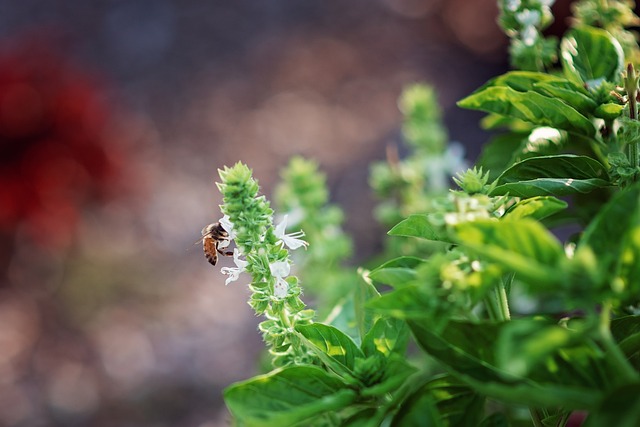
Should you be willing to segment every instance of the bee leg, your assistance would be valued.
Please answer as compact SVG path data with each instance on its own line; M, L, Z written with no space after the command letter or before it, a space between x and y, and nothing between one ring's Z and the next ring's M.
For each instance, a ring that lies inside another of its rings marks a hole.
M217 252L222 255L225 256L233 256L233 252L231 251L223 251L219 249L217 249Z

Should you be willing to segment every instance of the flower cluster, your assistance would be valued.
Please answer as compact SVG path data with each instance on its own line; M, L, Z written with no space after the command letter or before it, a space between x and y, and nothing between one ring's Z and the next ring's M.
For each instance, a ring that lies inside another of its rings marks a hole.
M503 196L493 197L481 193L470 195L463 192L451 192L446 196L438 198L433 201L434 208L431 214L428 215L428 219L432 226L437 227L450 227L461 223L474 221L482 219L496 219L501 217L505 212L505 206L508 202L510 198Z
M542 71L556 60L557 39L552 38L545 39L540 32L550 25L553 20L553 16L550 8L556 0L503 0L499 2L500 12L499 23L511 41L511 55L512 65L523 70Z
M218 171L222 181L217 184L223 196L223 204L220 209L224 215L219 222L229 236L219 245L224 247L231 241L235 242L233 253L234 267L222 267L221 272L227 276L226 284L237 280L243 272L250 274L252 279L250 286L252 293L249 303L259 315L264 315L269 319L259 326L265 340L270 346L270 350L277 358L274 363L281 364L294 363L302 358L306 360L307 356L303 346L293 345L291 340L295 338L293 330L296 324L312 322L313 310L304 310L305 304L299 299L301 292L297 277L292 275L289 251L308 246L307 242L301 239L305 235L302 231L286 234L287 219L286 214L278 226L273 225L273 211L265 197L258 195L259 189L258 183L252 178L252 171L244 164L238 162L235 166Z

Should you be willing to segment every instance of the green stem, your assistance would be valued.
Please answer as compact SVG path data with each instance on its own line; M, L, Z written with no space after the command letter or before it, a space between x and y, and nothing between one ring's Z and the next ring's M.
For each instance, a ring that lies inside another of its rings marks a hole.
M491 320L502 322L511 320L508 298L506 289L507 285L504 278L499 284L495 286L490 294L486 296L484 302ZM513 278L512 276L506 279L510 283Z
M290 319L289 314L287 309L283 307L279 312L279 319L283 326L287 329L293 329L293 326Z
M508 298L504 281L501 281L500 283L494 290L500 311L502 319L506 321L511 319L510 311L509 307Z
M491 321L501 321L499 313L501 311L498 309L496 300L493 295L489 294L484 298L484 304L487 311L488 316Z
M632 120L637 120L638 118L637 104L638 88L638 75L634 69L633 64L629 63L624 81L625 89L628 100L629 108L629 118ZM628 146L628 154L631 167L635 169L639 166L640 160L638 147L636 143L630 143Z
M605 301L602 307L600 315L599 330L600 342L604 348L608 357L613 358L614 365L619 367L623 378L628 382L640 381L640 376L636 370L631 365L625 355L615 341L610 331L611 313L611 307L612 305L610 301Z
M558 421L556 425L558 427L565 427L570 417L572 412L570 411L566 411Z
M530 407L529 409L530 411L532 421L534 426L537 427L544 427L544 425L542 421L542 417L540 412L538 409Z

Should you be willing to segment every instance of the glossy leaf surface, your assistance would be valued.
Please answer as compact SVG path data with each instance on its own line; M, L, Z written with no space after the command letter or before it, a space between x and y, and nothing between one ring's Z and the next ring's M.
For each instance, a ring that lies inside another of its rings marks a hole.
M337 378L319 368L310 366L295 366L282 369L235 384L226 389L224 393L226 404L233 415L242 425L255 426L293 425L326 412L338 410L348 405L356 399L356 393L348 388Z

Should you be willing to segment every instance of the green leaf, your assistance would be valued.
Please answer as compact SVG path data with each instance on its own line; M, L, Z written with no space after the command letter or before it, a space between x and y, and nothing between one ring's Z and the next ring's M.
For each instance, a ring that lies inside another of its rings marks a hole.
M409 338L409 329L404 321L392 318L379 318L369 332L365 336L361 347L365 356L370 356L379 352L388 357L391 353L396 353L403 356L406 351Z
M611 332L616 341L617 341L620 348L636 369L640 371L640 316L626 316L612 320L611 325Z
M552 288L564 279L558 268L559 264L565 257L563 248L559 241L541 224L531 219L522 219L495 221L490 220L461 223L456 228L457 236L461 244L467 246L480 256L488 259L516 273L520 279L540 288Z
M508 87L519 92L526 92L534 89L535 85L543 82L563 80L549 74L539 72L523 71L511 71L492 79L476 90L475 92L479 92L489 87L497 87L499 86Z
M479 424L483 414L485 399L465 384L450 375L441 375L431 380L417 390L405 400L393 420L392 426L410 426L423 425L421 422L424 411L428 411L435 406L441 425L456 427L475 426Z
M598 106L594 112L594 116L607 120L613 120L619 117L622 113L624 109L624 105L617 104L613 103L605 103L607 104L602 104Z
M415 268L424 262L423 259L415 257L406 256L404 257L400 257L385 263L379 267L373 270L369 274L369 276L373 281L389 285L396 287L403 286L412 282L416 276Z
M609 186L609 178L607 170L601 163L589 157L565 154L561 155L547 156L529 158L515 164L505 171L498 179L498 186L492 191L491 195L502 195L507 194L520 197L528 197L549 195L556 196L578 193L587 193L597 188Z
M422 319L432 317L432 314L425 307L431 307L435 302L431 296L420 290L417 286L409 285L385 294L380 297L369 302L368 307L382 313L401 319L418 318Z
M545 82L541 82L534 85L534 90L548 97L552 97L559 98L585 116L592 114L597 107L597 103L590 97L588 92L581 86L575 83L565 79L558 79Z
M593 178L608 179L608 175L606 167L599 162L587 156L582 156L567 154L550 156L544 156L526 159L516 164L504 172L499 179L500 184L538 178L572 178L575 180Z
M564 72L567 78L578 83L586 83L590 86L598 86L597 81L602 79L611 82L617 81L624 66L624 54L618 41L605 30L586 26L573 28L563 39L561 43L561 59Z
M435 241L450 242L450 238L447 234L445 230L435 226L430 222L428 214L413 214L399 223L390 230L388 234L393 236L416 237Z
M640 423L640 384L634 383L617 388L608 394L596 410L592 410L584 423L584 427L598 427L605 426L628 427L637 427Z
M513 117L509 117L499 114L492 113L488 114L480 120L480 127L485 130L491 130L506 129L512 132L519 133L529 133L535 126L535 125Z
M505 415L501 413L497 412L490 415L484 419L482 421L479 425L479 427L509 427L509 422Z
M640 143L640 125L637 120L629 118L625 116L620 118L619 122L621 126L618 132L618 137L620 141L626 144L636 144Z
M356 357L364 357L364 355L351 338L335 327L318 323L307 325L299 325L295 329L302 334L309 342L323 353L327 355L337 362L351 370L353 369Z
M494 137L487 143L483 147L480 155L476 164L478 166L489 172L489 180L494 181L501 173L515 162L517 158L522 152L523 148L527 145L529 133L513 132L501 134Z
M356 413L345 420L339 425L342 427L370 427L374 426L379 425L380 422L375 419L378 417L378 413L377 409L373 408L368 408Z
M446 425L442 420L436 406L435 399L429 392L425 393L415 393L410 399L406 401L392 420L391 427L411 427L415 426L428 427L445 427Z
M409 364L404 357L393 353L388 359L387 362L382 380L378 383L362 389L360 393L363 397L384 396L385 394L394 392L405 383L407 379L417 371L417 369Z
M563 201L551 196L537 196L521 200L508 209L505 214L505 218L511 219L519 219L527 217L538 220L548 217L567 208L568 204Z
M247 427L261 426L294 425L325 413L342 409L356 400L356 392L346 388L345 384L338 378L317 367L309 366L293 366L274 371L268 374L255 377L249 380L237 383L227 388L224 392L225 401L231 413L238 422Z
M610 182L600 179L586 179L577 181L570 178L540 178L526 181L502 184L496 187L491 193L492 196L503 195L509 195L519 197L532 197L540 195L555 195L560 196L580 193L581 194L587 194L599 188L608 186Z
M496 345L497 365L506 371L518 376L525 376L535 369L551 355L559 349L573 344L581 338L579 334L562 327L538 320L523 320L516 322L509 322L504 325Z
M548 126L565 130L569 132L589 137L593 137L595 133L595 128L589 119L558 98L550 98L533 91L519 92L508 87L490 87L474 93L458 102L459 107L494 113L517 118L541 126Z
M580 352L563 356L564 349L558 351L548 363L542 364L527 377L518 376L501 369L496 366L495 344L499 339L504 324L482 323L478 324L450 321L442 332L437 333L429 326L410 319L408 323L418 343L424 350L443 364L448 371L480 393L503 401L524 404L529 406L552 407L562 406L568 409L582 409L594 407L602 396L603 382L603 374L608 372L601 354L588 345L579 348ZM575 374L578 369L587 376Z
M578 245L576 256L582 251L592 251L597 261L597 267L602 277L611 278L615 277L618 268L623 257L631 230L640 223L640 184L635 184L615 194L600 210L596 216L586 228ZM637 282L637 277L630 279Z

